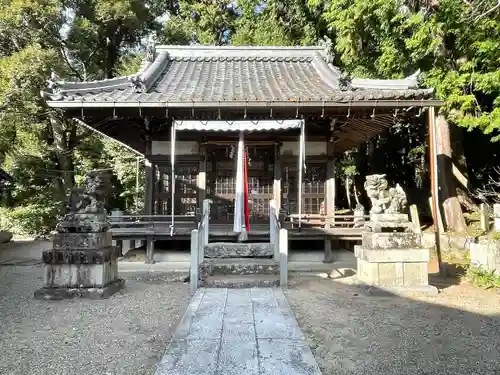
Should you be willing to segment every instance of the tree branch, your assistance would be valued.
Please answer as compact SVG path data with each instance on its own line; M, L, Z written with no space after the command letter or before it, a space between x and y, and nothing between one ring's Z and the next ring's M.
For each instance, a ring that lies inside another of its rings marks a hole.
M75 75L80 81L84 81L83 77L81 75L76 68L74 68L70 62L65 50L65 47L61 45L60 49L62 56L66 64L69 68Z
M489 14L495 11L496 10L500 9L500 0L497 0L497 4L492 7L479 15L474 19L474 22L476 22L482 18L487 16Z

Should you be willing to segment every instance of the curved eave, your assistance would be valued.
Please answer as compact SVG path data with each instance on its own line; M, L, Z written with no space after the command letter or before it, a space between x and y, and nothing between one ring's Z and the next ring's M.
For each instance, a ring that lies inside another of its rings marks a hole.
M169 55L167 51L160 51L153 62L143 62L140 69L136 74L108 79L86 82L74 82L56 81L55 83L59 89L55 92L41 91L41 97L47 100L55 102L54 97L61 97L63 101L65 96L70 96L75 94L82 95L89 93L96 94L104 92L109 92L117 90L122 90L134 86L132 81L137 80L144 85L143 91L149 90L156 82L161 75L169 60Z
M395 100L366 100L341 102L335 101L322 101L318 100L308 101L254 101L200 102L195 101L191 102L112 102L108 101L102 102L66 101L47 101L48 106L54 108L67 109L74 108L182 108L188 109L197 108L229 108L263 109L272 107L289 108L337 108L341 107L350 108L371 108L375 107L386 108L426 107L440 107L445 103L441 100L435 99L411 99Z

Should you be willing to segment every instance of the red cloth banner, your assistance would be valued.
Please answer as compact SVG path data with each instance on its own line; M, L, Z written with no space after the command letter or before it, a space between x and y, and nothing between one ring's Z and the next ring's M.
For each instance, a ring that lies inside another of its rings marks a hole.
M244 150L243 155L243 160L244 166L243 170L244 190L244 221L246 230L249 231L250 229L250 223L249 202L249 188L248 184L247 163L247 154Z

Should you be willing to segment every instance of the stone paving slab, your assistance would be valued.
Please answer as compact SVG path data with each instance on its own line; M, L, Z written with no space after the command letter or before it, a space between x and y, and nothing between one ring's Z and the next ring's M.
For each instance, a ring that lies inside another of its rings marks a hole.
M227 289L223 288L206 289L201 287L194 295L163 358L157 367L156 375L231 375L235 374L256 375L321 375L318 365L288 305L286 298L280 288Z

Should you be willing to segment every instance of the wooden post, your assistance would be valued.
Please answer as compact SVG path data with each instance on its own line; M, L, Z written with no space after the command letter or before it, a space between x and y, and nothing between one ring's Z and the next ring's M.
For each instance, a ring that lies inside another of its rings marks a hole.
M489 231L489 212L488 205L484 203L483 202L480 206L480 224L481 230L483 230L485 232Z
M279 242L278 220L276 216L277 215L276 208L275 200L271 200L269 209L270 229L270 242L273 246L274 250L274 259L279 262L280 257Z
M155 168L153 164L149 160L145 159L145 171L146 179L145 183L144 210L145 215L152 215L154 211L154 203L153 194L155 186L154 180L155 176ZM144 118L145 136L145 154L146 158L150 156L153 152L152 147L152 135L150 119L147 117Z
M452 152L450 136L450 126L444 115L440 114L435 117L434 125L435 127L435 145L437 165L439 172L436 177L439 179L439 189L441 205L438 205L438 209L443 208L444 216L448 230L458 233L465 233L467 229L460 202L457 195L456 185L453 175L453 171Z
M442 218L441 213L438 209L437 214L437 226L438 230L437 233L443 232L444 234L444 224ZM435 208L433 204L432 198L433 197L429 198L429 202L433 218L435 217Z
M429 157L431 184L431 190L432 194L430 200L433 219L437 260L437 264L429 264L429 269L434 269L438 268L441 275L444 275L445 270L442 266L442 262L440 244L440 230L444 231L439 209L439 196L437 170L437 157L436 146L435 123L436 120L434 107L429 107L428 112L429 140Z
M199 263L200 265L199 256L199 234L197 229L191 231L190 259L190 291L193 295L199 287Z
M147 254L146 264L153 264L155 263L154 258L154 242L153 235L147 235L146 240L146 247L147 251L146 256Z
M415 232L419 234L421 234L422 233L421 226L419 218L418 210L416 205L411 205L410 208L410 212L411 220L413 224Z
M119 239L117 240L116 241L116 247L118 247L119 251L120 257L123 257L123 240Z
M333 258L332 247L332 241L330 236L325 236L324 239L324 258L323 263L332 263L334 262Z
M325 215L331 219L325 219L325 228L334 227L335 223L334 214L335 216L335 165L334 146L333 142L327 141L327 162L325 194Z
M211 201L208 199L204 199L203 203L202 212L203 221L202 226L204 230L203 242L202 245L204 246L208 245L209 241L209 223L210 207Z
M285 229L280 229L279 234L279 240L280 258L279 262L280 268L280 287L287 288L288 282L288 231Z
M145 185L144 208L144 215L153 215L153 200L154 178L154 167L149 160L145 159L145 172L146 178Z
M281 172L280 149L280 145L276 144L274 148L274 173L273 194L273 198L275 202L275 207L277 214L281 208L281 179L282 179L281 175L282 171Z

